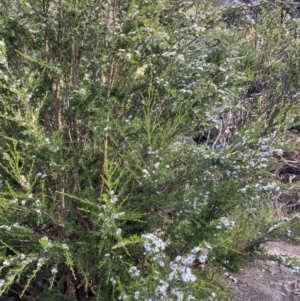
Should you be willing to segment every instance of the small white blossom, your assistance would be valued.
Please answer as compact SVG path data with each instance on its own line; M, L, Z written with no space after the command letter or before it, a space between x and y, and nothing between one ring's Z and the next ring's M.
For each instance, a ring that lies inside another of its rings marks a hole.
M171 293L177 297L177 301L183 301L183 298L184 296L182 292L176 289L172 289L171 292Z
M62 244L62 248L66 250L69 250L69 248L66 244Z
M132 54L130 53L128 53L125 55L125 59L130 60L132 56Z
M194 247L191 251L192 254L195 254L202 250L200 247Z
M200 262L200 263L204 264L207 260L207 255L205 254L203 254L199 256L198 259Z
M113 195L110 200L110 203L113 204L117 203L118 201L118 195Z
M160 162L158 162L154 164L154 166L157 170L159 168Z
M3 262L3 266L10 266L10 262L7 260L6 260Z
M116 283L116 280L112 277L111 276L110 280L113 285L117 284Z
M16 199L14 199L8 202L11 204L16 204L18 201L17 197Z
M130 268L129 271L129 272L132 276L137 277L140 275L140 271L137 269L138 268L134 266Z
M52 268L51 271L52 274L56 274L58 272L57 268Z
M196 260L196 256L194 255L190 255L188 256L182 260L183 264L184 264L188 266L192 265L195 261Z
M163 294L161 295L166 296L167 291L169 287L169 284L166 282L162 280L159 281L160 283L155 290L155 293L158 294Z
M184 55L183 54L179 54L178 56L177 54L177 58L176 56L177 61L184 62L185 60Z
M166 266L164 265L166 264L162 261L159 261L159 265L162 267Z
M149 174L148 170L144 169L142 171L144 175L144 177L150 176L149 175Z
M4 279L0 279L0 288L4 285L5 281Z
M238 191L245 194L247 191L247 187L248 189L247 185L246 187L239 189Z
M43 266L44 262L45 261L41 258L38 260L37 267L39 267L39 268Z
M41 210L39 209L35 209L36 212L40 215L41 214Z

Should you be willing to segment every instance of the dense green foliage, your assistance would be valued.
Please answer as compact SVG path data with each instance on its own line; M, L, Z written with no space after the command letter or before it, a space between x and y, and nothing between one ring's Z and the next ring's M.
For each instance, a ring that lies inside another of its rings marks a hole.
M75 300L83 297L92 300L222 300L226 294L217 276L222 269L234 270L239 259L250 252L271 235L290 233L299 226L297 215L272 227L274 220L271 198L280 193L294 188L278 181L274 171L280 167L279 160L285 147L282 138L287 129L296 124L299 105L300 46L298 36L298 20L291 20L286 12L293 6L279 1L265 1L254 8L236 3L229 7L213 7L210 1L120 1L11 0L0 3L0 210L0 293L11 288L20 294L36 300ZM192 138L207 137L202 145L196 145ZM249 213L255 207L255 215Z

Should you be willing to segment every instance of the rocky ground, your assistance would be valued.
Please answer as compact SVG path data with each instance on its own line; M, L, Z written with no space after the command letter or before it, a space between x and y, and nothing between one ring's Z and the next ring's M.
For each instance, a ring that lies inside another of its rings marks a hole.
M232 275L238 282L228 281L228 285L232 293L232 301L300 301L300 274L295 272L295 269L287 267L284 261L280 262L277 260L271 260L257 260L248 267L241 269L240 272ZM265 245L266 250L268 255L277 257L282 255L285 258L289 257L297 259L300 261L300 245L296 245L281 241L271 242Z

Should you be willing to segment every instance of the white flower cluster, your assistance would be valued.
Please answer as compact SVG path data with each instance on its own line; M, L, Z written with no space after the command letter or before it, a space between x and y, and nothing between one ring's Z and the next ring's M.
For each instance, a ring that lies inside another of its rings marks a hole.
M150 233L142 235L142 237L146 239L145 240L144 247L147 254L150 254L156 256L164 250L166 250L165 249L167 245L164 241L155 235L151 233Z
M171 272L169 275L169 281L178 280L180 280L184 282L194 282L196 281L196 277L192 272L191 268L185 265L175 261L180 261L179 255L174 262L171 262L170 265ZM188 258L193 262L194 262L196 258Z
M65 244L62 244L61 247L65 250L69 250L69 246Z
M208 243L204 243L204 247L194 247L189 253L184 256L178 256L168 264L166 262L166 257L164 253L167 244L160 238L151 233L143 235L145 239L144 245L145 251L145 255L150 255L152 260L157 262L161 267L165 267L164 274L167 270L168 276L167 281L159 278L160 272L156 271L157 276L154 277L158 282L154 292L154 296L146 301L166 300L175 300L179 301L186 300L196 300L192 295L185 295L179 288L174 286L173 284L184 283L185 288L188 283L194 283L197 279L192 270L192 266L198 263L205 264L207 261L208 252L213 247ZM129 271L133 276L138 277L140 274L139 270L135 267L131 267ZM173 296L171 299L169 293Z
M226 273L225 271L224 276L231 280L235 283L237 283L237 279L231 275L227 272Z
M30 188L30 184L29 183L25 177L24 175L20 175L20 183L23 188L27 190Z
M42 178L40 179L45 179L43 178L47 177L47 174L44 173L44 174L40 172L36 174L38 175L37 176Z
M37 263L37 267L40 268L42 267L44 263L44 259L43 258L39 258Z
M104 236L105 235L109 232L113 231L117 236L120 236L122 232L122 228L121 230L115 222L127 213L123 212L115 212L119 209L114 205L119 201L119 196L115 194L113 190L111 191L110 191L108 195L109 197L109 201L104 204L99 206L99 208L102 212L101 211L98 215L99 220L101 220L101 232Z
M10 225L0 225L0 229L5 229L3 230L11 231L13 227L14 228L24 228L24 226L22 226L17 222L13 224L9 226Z
M167 292L169 288L169 284L166 282L162 280L159 280L159 285L156 287L155 292L155 296L167 296Z
M135 277L139 277L140 275L140 271L137 267L133 266L129 269L129 274L130 272L131 276Z
M110 203L113 204L117 203L118 201L119 196L117 194L116 196L113 190L111 192L110 190L110 194L109 192L111 198L110 199Z
M235 227L235 223L234 221L230 221L227 219L223 217L224 218L220 218L219 222L216 227L218 229L233 229Z
M142 171L144 175L142 176L146 177L150 176L150 174L148 170L147 169L143 169Z
M274 189L278 190L279 188L275 182L271 182L273 183L268 183L267 185L263 186L261 186L261 190L268 191L274 190Z

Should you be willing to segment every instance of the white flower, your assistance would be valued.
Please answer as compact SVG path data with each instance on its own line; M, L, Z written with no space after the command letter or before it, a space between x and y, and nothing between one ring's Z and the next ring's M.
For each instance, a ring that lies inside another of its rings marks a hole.
M177 55L177 59L176 57L177 61L184 62L185 60L184 55L181 54Z
M24 175L20 175L20 179L21 183L26 183L27 181Z
M37 267L42 267L42 266L44 262L45 261L41 258L38 260Z
M130 60L132 56L132 54L130 53L128 53L125 55L125 59Z
M116 280L112 277L111 276L110 280L113 285L117 284L116 283Z
M16 204L18 201L17 197L16 199L9 201L10 204Z
M135 299L137 300L140 296L140 292L139 291L135 291L134 296Z
M194 247L191 251L192 254L195 254L202 250L200 247Z
M190 268L185 268L185 269L181 276L183 282L192 282L196 281L196 278L194 274L192 273Z
M111 205L112 204L115 204L118 200L118 195L113 195L110 200Z
M69 250L69 248L66 244L62 244L62 248L66 250Z
M4 279L0 279L0 288L4 285L5 281Z
M140 271L136 268L138 267L132 266L129 270L129 272L132 276L137 277L140 275Z
M182 292L176 289L172 289L171 292L171 293L177 297L177 301L183 301L183 296L184 296Z
M190 266L191 265L195 262L196 258L196 256L194 255L190 255L188 256L182 260L183 264Z
M246 193L247 191L247 186L245 187L238 190L238 191L242 193Z
M158 162L154 164L154 166L157 170L159 168L160 162Z
M21 260L25 259L26 257L26 255L22 253L19 255L19 256Z
M166 264L162 261L159 261L159 265L162 267L166 266L164 265Z
M149 175L149 174L148 170L144 169L141 171L144 173L144 177Z
M206 248L211 249L212 249L212 247L210 243L206 242L204 243L206 247Z
M237 279L235 277L231 276L229 276L230 281L231 280L235 283L237 283Z
M3 266L10 266L10 262L7 260L6 260L3 262Z
M207 261L207 255L205 254L203 254L199 256L198 259L200 262L201 263L203 264L204 263Z
M163 295L164 296L166 296L167 289L169 288L169 284L166 282L162 280L160 280L160 286L159 284L155 290L156 295L157 294L159 293Z
M52 274L56 274L58 272L57 268L52 268L51 271Z

